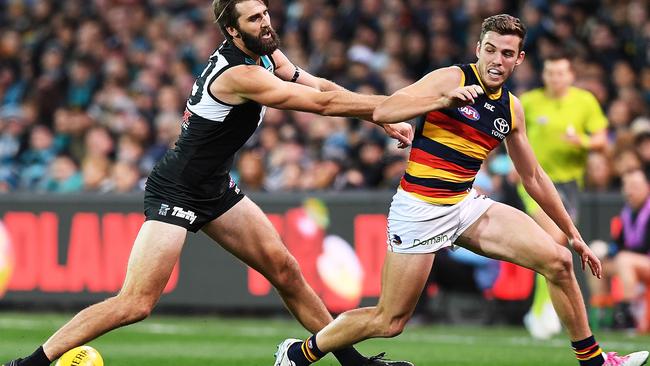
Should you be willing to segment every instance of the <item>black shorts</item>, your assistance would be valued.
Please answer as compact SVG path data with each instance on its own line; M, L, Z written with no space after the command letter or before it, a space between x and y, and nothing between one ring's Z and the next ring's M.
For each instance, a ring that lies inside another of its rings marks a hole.
M167 192L151 189L145 189L144 202L144 207L145 221L152 220L159 221L183 227L192 232L196 232L209 222L220 216L226 212L246 196L244 195L233 181L220 197L208 199L196 199L192 200L185 198L181 198L173 192Z

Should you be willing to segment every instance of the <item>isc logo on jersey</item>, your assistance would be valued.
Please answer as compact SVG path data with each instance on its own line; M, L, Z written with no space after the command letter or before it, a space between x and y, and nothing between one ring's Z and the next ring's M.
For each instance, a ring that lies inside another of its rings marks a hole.
M480 119L480 115L477 110L470 106L465 106L457 109L464 116L469 119L473 121L476 121Z

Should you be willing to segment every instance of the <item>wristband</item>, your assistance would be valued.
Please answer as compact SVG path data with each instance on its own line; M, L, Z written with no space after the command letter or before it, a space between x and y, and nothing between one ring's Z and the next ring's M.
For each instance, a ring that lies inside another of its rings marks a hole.
M300 73L300 69L296 66L295 67L295 71L291 80L289 81L292 82L296 82L296 81L299 77Z

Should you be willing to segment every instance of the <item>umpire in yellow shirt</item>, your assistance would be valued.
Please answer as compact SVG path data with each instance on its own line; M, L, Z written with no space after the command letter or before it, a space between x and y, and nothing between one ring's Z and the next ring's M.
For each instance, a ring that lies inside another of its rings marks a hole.
M586 159L589 151L605 148L607 141L606 132L607 120L596 98L588 91L572 86L575 76L569 54L555 54L544 61L542 76L544 86L527 92L520 96L525 115L528 138L540 164L554 183L567 210L575 222L578 214L578 195L585 172ZM544 278L538 275L536 281L536 288L532 308L524 318L524 322L531 335L536 338L545 339L561 331L561 326L552 306ZM519 191L527 213L559 243L566 246L567 238L520 185Z

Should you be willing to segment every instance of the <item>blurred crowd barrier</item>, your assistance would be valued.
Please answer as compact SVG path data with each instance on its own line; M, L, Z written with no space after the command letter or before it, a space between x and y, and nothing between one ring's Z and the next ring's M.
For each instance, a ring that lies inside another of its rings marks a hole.
M123 279L130 249L143 218L140 195L81 195L73 197L56 195L30 196L17 194L0 198L0 213L7 235L0 235L3 249L0 267L11 268L10 276L0 284L1 306L23 308L37 304L41 307L76 307L100 300L118 291ZM386 250L386 213L392 192L378 192L322 194L256 194L251 197L259 203L281 235L288 248L297 259L307 280L332 311L337 312L374 302L380 291L380 274ZM243 265L201 233L189 236L181 259L174 271L160 303L162 308L175 306L247 311L281 310L283 305L269 283L259 274ZM586 241L608 233L610 217L621 209L622 201L615 195L594 197L585 194L582 198L583 213L581 225ZM496 282L503 286L521 286L515 277ZM501 293L511 292L506 288L500 288Z

